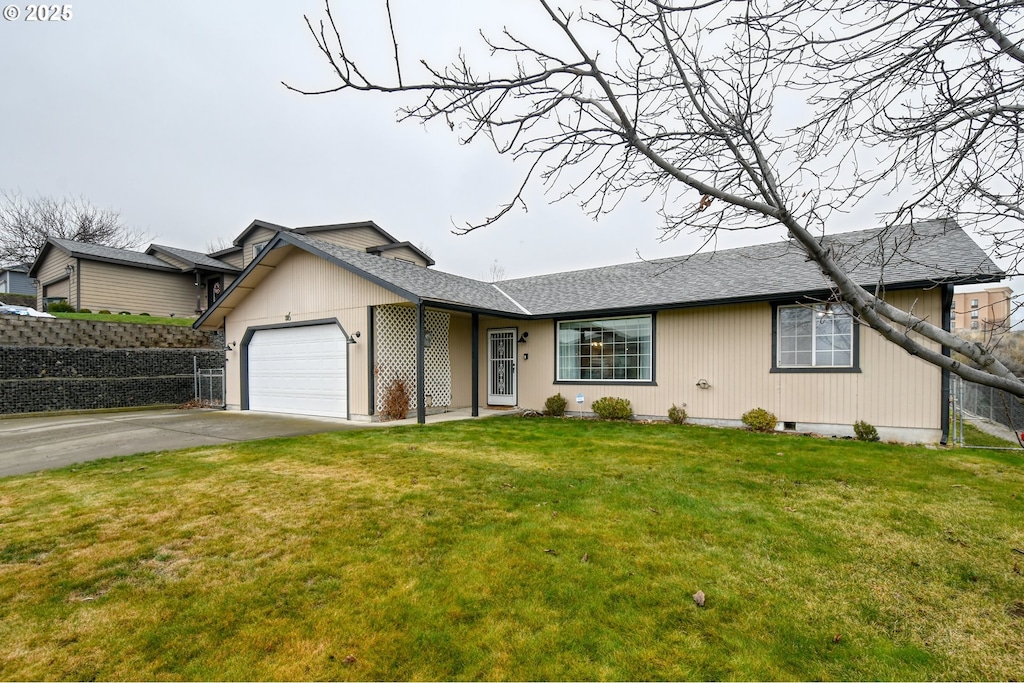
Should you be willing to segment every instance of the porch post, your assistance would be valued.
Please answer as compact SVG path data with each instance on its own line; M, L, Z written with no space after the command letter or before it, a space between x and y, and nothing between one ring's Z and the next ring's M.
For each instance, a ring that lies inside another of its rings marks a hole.
M417 333L416 356L416 388L417 410L417 423L424 424L426 415L425 406L425 344L426 340L425 319L425 308L423 302L419 301L416 305Z
M950 371L942 368L941 373L940 420L940 427L941 431L940 444L946 445L949 439L950 426L949 422L951 406L950 395ZM951 331L951 308L955 287L951 284L946 284L942 291L942 330ZM944 345L941 353L948 358L951 354L951 349Z
M472 409L471 414L474 418L479 416L479 314L474 312L472 315L471 334L471 378L472 386L471 390L472 402Z

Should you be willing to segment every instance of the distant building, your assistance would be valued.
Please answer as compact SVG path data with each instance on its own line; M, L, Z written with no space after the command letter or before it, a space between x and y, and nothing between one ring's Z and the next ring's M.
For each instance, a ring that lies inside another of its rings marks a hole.
M980 291L954 292L951 310L951 330L970 330L989 331L997 329L1008 329L1012 308L1013 289L1004 286L990 288Z
M0 294L8 293L33 295L35 292L35 286L28 274L31 264L25 263L8 266L0 266Z

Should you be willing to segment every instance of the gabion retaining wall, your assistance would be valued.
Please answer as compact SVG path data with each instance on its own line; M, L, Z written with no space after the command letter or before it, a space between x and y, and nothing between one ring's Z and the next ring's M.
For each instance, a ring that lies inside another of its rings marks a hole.
M65 320L9 318L0 318L0 414L129 407L183 403L194 398L195 390L193 370L196 365L201 369L224 368L224 356L222 336L183 327Z

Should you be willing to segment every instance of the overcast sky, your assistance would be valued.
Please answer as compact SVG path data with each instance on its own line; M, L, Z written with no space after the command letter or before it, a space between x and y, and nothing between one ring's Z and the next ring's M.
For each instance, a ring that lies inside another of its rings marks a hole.
M414 123L396 124L397 100L351 93L309 97L287 91L280 81L313 89L334 83L305 26L304 13L317 20L324 15L322 0L198 1L194 0L71 2L72 20L46 23L25 21L26 5L19 5L20 19L0 22L0 187L28 195L83 196L95 204L120 210L124 222L148 232L156 243L203 251L219 238L228 242L256 218L290 226L373 220L396 237L427 248L441 270L483 279L496 258L510 278L594 266L691 253L703 240L691 235L660 243L655 202L626 201L614 214L595 223L570 201L551 206L541 194L532 194L528 213L516 210L495 226L464 236L452 235L453 225L482 220L513 195L519 168L484 145L460 146L446 127L425 129ZM454 57L460 47L480 46L474 26L518 21L529 32L547 26L534 3L512 1L392 0L400 41L410 57L424 55L439 64ZM366 49L372 49L386 24L382 0L350 0L331 3L336 15ZM719 247L778 239L779 232L722 236ZM839 230L874 227L870 213L837 220Z

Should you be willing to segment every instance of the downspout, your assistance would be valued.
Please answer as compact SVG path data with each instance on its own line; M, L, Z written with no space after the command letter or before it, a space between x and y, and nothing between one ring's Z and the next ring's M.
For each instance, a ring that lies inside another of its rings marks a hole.
M196 304L195 311L196 315L200 315L202 312L200 273L198 269L194 269L194 273L196 292Z
M479 314L474 312L472 316L471 333L472 337L471 344L471 374L472 388L471 392L472 398L472 409L471 414L474 418L479 416Z
M946 445L949 437L950 399L950 373L948 369L942 368L941 374L940 419L941 435L940 444ZM951 314L951 305L953 300L954 288L953 284L946 284L942 291L942 329L950 332ZM942 345L942 354L947 357L952 356L949 346Z
M426 415L425 406L425 344L426 340L425 319L425 307L421 299L416 305L417 333L416 356L416 388L417 410L417 424L425 424Z
M75 311L80 310L81 306L81 258L76 258L75 268L73 276L75 278L76 294Z

